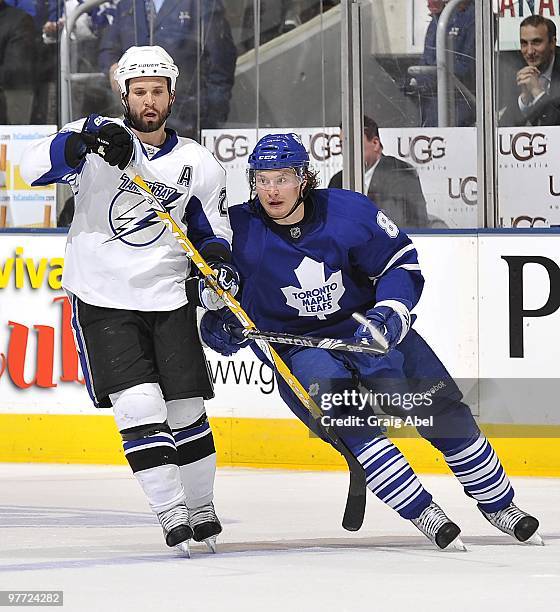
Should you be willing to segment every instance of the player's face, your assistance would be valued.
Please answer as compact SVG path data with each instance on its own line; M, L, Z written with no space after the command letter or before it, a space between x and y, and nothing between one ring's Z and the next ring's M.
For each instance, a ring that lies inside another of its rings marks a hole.
M167 79L163 77L138 77L130 80L129 86L128 101L131 118L136 129L146 133L154 132L161 128L167 118L173 98L169 93Z
M257 194L260 202L268 216L273 219L282 219L290 211L300 195L300 190L305 183L296 174L293 169L284 169L280 170L275 170L257 171L255 175L256 187Z
M555 36L550 42L548 38L548 30L546 25L542 24L536 27L532 26L525 26L520 29L520 38L521 52L525 61L528 66L534 66L538 68L545 67L548 65L555 51L556 41Z

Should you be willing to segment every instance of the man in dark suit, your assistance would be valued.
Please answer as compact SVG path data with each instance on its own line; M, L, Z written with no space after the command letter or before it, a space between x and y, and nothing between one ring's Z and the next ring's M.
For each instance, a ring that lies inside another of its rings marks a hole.
M560 125L560 50L556 46L556 26L553 21L538 15L531 15L520 23L520 42L522 61L515 67L516 73L510 76L509 82L503 89L505 95L499 109L499 126L535 126Z
M368 116L364 116L364 162L365 166L364 185L367 196L399 226L409 228L430 226L428 218L425 200L417 173L413 166L399 159L382 154L383 147L376 122ZM328 187L342 188L342 170L331 178Z

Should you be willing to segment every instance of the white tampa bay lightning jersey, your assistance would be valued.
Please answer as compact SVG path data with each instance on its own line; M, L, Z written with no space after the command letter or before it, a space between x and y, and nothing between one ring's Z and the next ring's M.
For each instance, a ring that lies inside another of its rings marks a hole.
M142 193L125 172L109 165L97 154L88 154L76 169L67 166L64 154L65 142L71 132L80 132L84 119L67 125L59 132L34 144L22 157L21 174L32 186L61 182L70 183L75 197L75 214L68 234L63 277L63 287L86 303L103 307L147 311L166 311L175 309L187 303L184 284L191 266L184 252L150 207ZM161 148L144 145L135 137L135 155L132 170L147 182L154 194L203 255L206 249L230 250L232 236L228 217L225 187L225 171L209 151L193 140L179 137L171 130L167 130L167 139ZM119 119L109 119L122 125Z

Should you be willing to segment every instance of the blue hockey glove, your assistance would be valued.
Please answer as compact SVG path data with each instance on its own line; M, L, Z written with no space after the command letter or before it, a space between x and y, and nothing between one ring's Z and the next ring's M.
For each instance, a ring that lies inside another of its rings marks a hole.
M403 304L397 311L388 306L378 305L364 313L366 317L383 335L389 344L389 349L394 348L406 334L410 327L410 313ZM357 339L369 341L373 339L366 325L360 325L354 335Z
M218 262L208 262L216 273L218 283L221 288L227 291L234 297L238 292L240 280L236 269L230 264L220 261ZM224 301L217 295L215 291L208 286L205 279L200 279L198 287L198 295L200 303L206 310L218 310L225 307Z
M83 141L87 144L88 150L100 156L111 166L116 166L121 170L125 170L130 163L134 153L134 141L131 132L123 126L115 122L109 121L98 115L92 114L87 117L80 135Z
M201 338L207 346L224 356L230 356L234 354L242 348L250 344L251 340L243 338L237 318L228 309L223 309L220 311L207 311L202 317L200 325Z
M239 292L240 279L239 274L232 264L221 261L214 261L216 262L208 261L209 264L216 273L218 284L222 289L229 292L233 297Z

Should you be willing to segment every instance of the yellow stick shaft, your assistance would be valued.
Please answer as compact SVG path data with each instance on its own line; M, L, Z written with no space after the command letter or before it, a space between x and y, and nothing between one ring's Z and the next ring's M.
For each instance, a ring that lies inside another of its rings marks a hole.
M152 202L152 208L159 218L173 235L178 243L186 253L189 258L200 271L209 285L224 301L227 306L240 322L244 329L257 330L256 326L235 298L228 292L222 289L218 284L215 272L204 259L183 231L167 211L161 205L147 184L138 174L132 180L146 195ZM316 418L320 418L322 414L321 410L298 380L291 372L286 364L270 344L264 341L257 341L261 347L270 355L278 372L290 387L300 401L311 413Z

